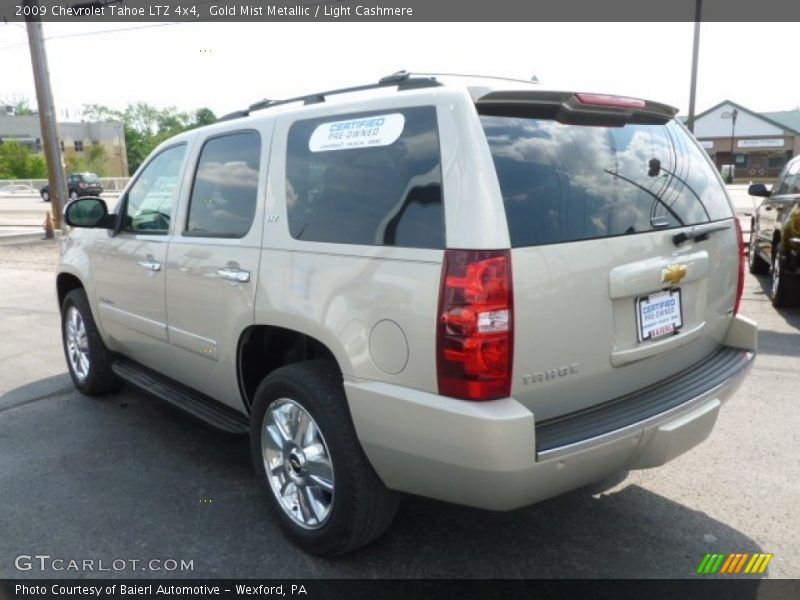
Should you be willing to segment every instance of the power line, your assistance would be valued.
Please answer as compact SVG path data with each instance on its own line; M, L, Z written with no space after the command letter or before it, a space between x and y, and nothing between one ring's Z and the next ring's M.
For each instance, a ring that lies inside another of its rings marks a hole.
M162 23L120 28L115 28L103 30L50 36L44 38L45 41L98 35L112 33L138 30L186 24L190 22L170 22L168 23ZM0 51L28 45L28 41L9 45L4 47L0 47Z
M109 33L120 32L162 27L185 24L185 22L170 22L166 23L162 23L149 25L145 25L125 28L118 28L96 31L85 32L70 34L65 34L46 37L46 41L52 40L100 35Z

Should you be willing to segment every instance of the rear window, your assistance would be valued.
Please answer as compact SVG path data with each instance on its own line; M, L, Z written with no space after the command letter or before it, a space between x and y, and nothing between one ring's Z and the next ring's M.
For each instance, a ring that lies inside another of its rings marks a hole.
M673 122L663 125L628 124L622 127L605 127L562 124L551 120L492 116L480 116L491 151L504 201L512 245L516 247L556 243L633 234L730 218L732 213L722 186L707 159L678 124Z
M84 173L83 172L82 177L85 182L91 183L95 183L99 182L99 178L96 174L92 173Z
M444 248L444 227L439 140L435 108L431 106L342 115L295 122L289 130L287 154L287 204L290 233L297 240L366 245L435 248Z

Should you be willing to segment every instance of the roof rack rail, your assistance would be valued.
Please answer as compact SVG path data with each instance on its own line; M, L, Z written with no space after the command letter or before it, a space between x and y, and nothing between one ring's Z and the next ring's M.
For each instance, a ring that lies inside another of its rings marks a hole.
M393 86L397 86L397 91L442 86L434 77L413 77L408 71L399 71L382 78L376 83L369 84L314 93L281 100L275 100L265 99L250 105L247 109L233 112L217 120L221 121L245 117L255 111L297 102L302 102L306 105L325 102L328 96L350 93Z
M533 74L530 79L526 79L511 77L498 76L478 74L456 73L441 73L419 72L411 72L411 76L453 77L485 79L523 83L536 84L540 83L537 75Z
M249 111L245 110L238 110L240 111L235 111L218 118L216 122L220 122L235 119L244 117L249 115Z

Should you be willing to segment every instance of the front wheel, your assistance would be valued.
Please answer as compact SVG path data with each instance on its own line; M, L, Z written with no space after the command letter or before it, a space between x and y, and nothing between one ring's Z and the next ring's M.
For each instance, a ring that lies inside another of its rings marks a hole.
M69 194L70 200L77 200L79 196L76 190L72 190Z
M390 525L396 513L399 497L397 493L387 489L374 471L358 442L348 409L340 372L332 361L316 360L288 365L276 370L263 381L256 392L251 417L251 447L255 470L265 484L273 511L287 536L306 552L317 555L336 555L348 552L365 545L380 536Z
M45 202L49 202L50 200L50 196L48 191L42 191L41 194L42 200Z
M62 322L62 341L70 375L76 388L86 395L100 395L117 390L122 384L111 369L112 358L101 337L95 324L84 289L78 288L69 292L64 299L61 310Z

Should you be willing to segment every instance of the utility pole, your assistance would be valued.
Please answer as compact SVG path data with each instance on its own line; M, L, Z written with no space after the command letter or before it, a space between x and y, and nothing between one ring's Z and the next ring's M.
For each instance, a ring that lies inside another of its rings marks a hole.
M696 0L695 11L694 38L690 89L689 112L686 125L690 132L694 133L695 109L696 86L699 48L700 32L701 18L702 0Z
M25 16L37 99L43 147L48 170L48 178L50 186L50 197L53 220L55 229L61 229L61 213L67 199L67 190L66 179L62 162L56 122L56 115L51 87L41 20L36 16ZM33 8L39 5L38 0L24 0L23 5Z
M733 183L735 167L734 163L735 163L734 155L735 149L734 143L735 137L735 127L738 114L738 110L734 108L730 115L732 121L731 138L731 149L730 162L729 173L728 177L729 179L728 183Z

